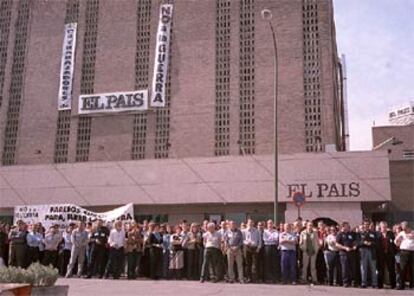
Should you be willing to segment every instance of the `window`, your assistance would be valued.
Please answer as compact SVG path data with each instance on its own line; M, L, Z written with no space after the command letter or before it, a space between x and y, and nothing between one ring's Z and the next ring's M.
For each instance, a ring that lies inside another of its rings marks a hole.
M136 89L148 89L149 60L150 48L150 29L151 7L151 0L139 0L137 10L137 39L136 48L135 71L135 83ZM131 153L131 159L141 159L145 158L146 131L147 131L147 113L134 114L133 127L133 135Z
M323 149L321 134L321 109L320 76L319 39L317 12L318 7L317 0L303 0L303 36L304 58L304 69L303 73L304 81L304 94L305 116L305 150L308 152L317 152ZM318 136L318 142L314 139ZM311 108L307 106L312 106Z
M254 113L255 107L254 103L255 73L255 57L254 53L255 45L254 0L242 0L240 4L240 31L239 36L240 52L239 71L240 80L239 84L240 94L240 110L239 133L239 148L240 154L255 154L255 136Z
M80 90L81 94L92 94L94 90L95 66L97 41L99 0L87 0L86 6L85 27L83 50L83 54L81 76L81 85ZM78 122L76 153L76 162L88 161L89 157L90 137L92 125L92 118L87 116L80 116Z
M226 28L230 28L230 0L216 0L216 61L215 84L216 89L215 108L215 142L214 151L215 155L229 155L230 137L230 115L229 111L230 105L230 30Z
M58 112L57 126L55 138L54 163L66 163L68 160L68 146L70 134L71 116L71 110L62 110ZM79 9L79 0L68 0L66 4L66 10L65 23L72 23L78 21Z
M9 93L9 103L7 113L4 137L4 143L2 159L3 165L13 165L15 162L15 154L18 134L20 109L21 103L25 68L25 62L29 20L30 16L31 2L23 0L18 1L18 14L15 29L15 36L11 76L11 85ZM5 2L1 5L2 10L1 15L4 13L3 8L13 4Z
M7 53L9 34L10 30L11 16L12 0L8 0L0 2L0 37L1 35L0 42L0 109L2 104L2 92L4 85L5 74L5 70L7 58Z

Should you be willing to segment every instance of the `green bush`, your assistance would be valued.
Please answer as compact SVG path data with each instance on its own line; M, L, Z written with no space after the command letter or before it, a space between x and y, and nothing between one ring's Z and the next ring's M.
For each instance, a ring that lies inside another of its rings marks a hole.
M38 263L33 263L26 269L11 266L9 267L0 267L0 283L25 283L29 284L33 286L50 286L54 285L58 278L58 270L50 266L45 266Z

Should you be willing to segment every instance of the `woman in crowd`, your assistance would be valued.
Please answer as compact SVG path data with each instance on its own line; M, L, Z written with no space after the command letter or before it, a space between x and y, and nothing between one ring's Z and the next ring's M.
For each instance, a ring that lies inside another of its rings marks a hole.
M5 225L2 223L0 223L0 267L5 266L7 261L6 260L6 253L8 252L8 248L7 243L8 239Z
M161 228L161 232L163 240L162 244L163 248L162 259L162 272L163 278L168 279L170 279L169 268L170 261L171 241L171 237L174 233L174 227L173 227L169 225L162 225Z
M184 254L183 247L184 237L182 234L182 227L178 224L175 228L175 233L171 235L170 240L170 253L169 268L170 278L175 279L181 279L184 265Z
M143 244L143 256L140 263L139 270L141 276L145 277L149 277L150 275L150 245L148 242L148 240L150 233L149 225L147 220L145 220L144 219L142 228Z
M190 231L188 234L187 249L188 247L188 261L187 259L188 264L187 268L188 280L198 280L200 277L200 271L199 266L201 265L199 261L200 257L200 252L202 252L202 234L199 230L197 223L192 223L190 227Z
M147 243L149 246L149 254L150 276L151 279L159 279L162 275L162 249L163 251L162 244L162 236L160 232L160 225L153 223L149 223L149 233Z
M142 253L142 248L143 240L140 228L137 225L135 221L132 221L129 229L127 233L126 249L127 263L127 275L128 279L136 279L137 275L137 268L139 265Z
M329 229L329 234L325 237L324 244L324 256L326 265L327 273L327 280L329 285L332 286L337 283L338 274L340 269L339 266L339 251L336 245L336 240L337 230L335 226L331 226Z

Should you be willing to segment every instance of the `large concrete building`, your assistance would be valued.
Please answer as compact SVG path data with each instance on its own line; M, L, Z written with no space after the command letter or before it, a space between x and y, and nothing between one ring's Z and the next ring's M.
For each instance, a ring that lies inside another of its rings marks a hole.
M392 202L381 207L375 208L366 208L367 211L373 211L375 216L379 218L395 221L395 222L405 220L414 222L414 122L406 117L401 121L396 121L393 125L379 126L372 127L373 146L375 150L384 150L389 153L390 167L390 174ZM414 108L411 113L414 114Z
M347 211L338 211L336 219L361 219L361 201L382 202L390 199L387 156L382 153L342 153L346 148L345 114L342 66L337 54L332 0L154 0L0 0L0 139L1 155L0 180L1 210L9 216L14 205L71 202L97 209L133 202L139 215L161 216L171 221L183 217L202 219L210 215L237 216L239 220L254 214L261 218L271 216L273 196L272 182L273 124L275 113L273 107L274 68L272 35L267 23L261 19L261 11L266 8L272 12L278 47L278 145L281 156L280 189L281 213L291 218L294 211L289 203L292 190L314 190L309 196L308 218L332 214L332 205L342 202ZM166 83L166 106L143 111L100 114L78 114L78 97L88 95L151 89L154 66L160 4L173 4L168 77ZM65 24L77 23L71 109L57 110ZM302 174L293 172L290 163L302 169Z

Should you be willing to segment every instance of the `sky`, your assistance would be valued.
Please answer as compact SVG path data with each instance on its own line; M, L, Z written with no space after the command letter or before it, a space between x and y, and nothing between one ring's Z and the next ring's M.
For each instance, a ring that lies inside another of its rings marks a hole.
M392 108L414 100L414 0L334 0L334 5L338 51L338 55L345 54L346 60L350 142L350 150L367 150L372 149L371 128L375 122L376 126L388 124L387 113Z

